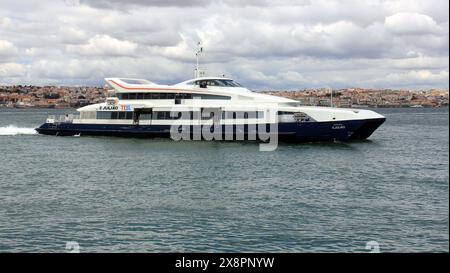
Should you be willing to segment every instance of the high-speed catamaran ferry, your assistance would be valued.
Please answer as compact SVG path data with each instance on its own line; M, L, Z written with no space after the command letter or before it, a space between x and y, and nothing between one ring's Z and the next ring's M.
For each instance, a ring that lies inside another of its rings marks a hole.
M192 132L217 132L215 139L250 139L264 130L268 131L270 126L275 125L277 136L281 140L304 142L317 141L342 141L366 139L385 121L385 117L370 110L346 109L326 107L303 106L297 101L281 97L253 92L243 87L231 78L219 77L199 77L173 85L160 85L147 80L124 78L106 78L106 83L113 88L115 94L106 98L106 102L85 106L78 109L78 115L50 116L43 125L36 129L40 134L64 136L79 135L123 136L136 137L172 137L174 132L179 132L186 127Z

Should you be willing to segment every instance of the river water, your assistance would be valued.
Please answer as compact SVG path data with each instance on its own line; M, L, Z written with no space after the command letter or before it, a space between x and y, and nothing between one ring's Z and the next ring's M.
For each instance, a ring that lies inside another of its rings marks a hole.
M63 114L74 110L0 109L0 252L65 252L66 243L73 240L79 244L81 252L298 252L366 252L366 242L375 241L381 252L430 252L449 251L449 108L431 109L376 109L388 119L367 141L347 143L281 144L274 152L260 152L257 143L233 142L209 142L101 137L61 137L37 135L33 129L43 123L48 114Z

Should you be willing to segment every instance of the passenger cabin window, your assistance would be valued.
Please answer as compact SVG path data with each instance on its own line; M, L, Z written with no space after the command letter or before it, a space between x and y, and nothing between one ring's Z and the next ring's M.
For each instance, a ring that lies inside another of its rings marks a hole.
M122 100L143 100L141 99L150 100L157 100L164 99L162 100L171 99L169 100L178 99L191 99L196 98L212 100L212 99L229 100L232 98L230 96L214 95L207 94L191 93L117 93L117 97Z
M95 119L96 117L96 112L94 111L81 111L80 114L80 118L83 119Z
M156 111L151 114L147 113L143 114L140 114L139 119L142 120L152 120L150 119L161 120L191 119L196 118L206 119L210 119L214 117L214 112L203 112L201 116L197 115L199 114L194 115L194 112L190 111L177 112L163 111ZM99 111L95 114L97 119L120 120L133 120L133 111ZM264 113L261 111L256 112L250 111L246 112L242 111L222 111L221 116L222 119L237 119L260 118L264 117ZM92 112L93 116L96 112ZM95 119L95 116L91 117Z
M307 122L314 121L311 117L306 114L302 112L294 112L278 111L278 115L281 116L285 116L292 117L295 121L300 122Z
M129 111L98 111L97 114L97 119L127 119L131 120L133 115L133 112Z
M241 87L243 86L233 80L225 79L212 79L206 80L208 79L204 80L199 80L187 83L188 85L192 85L194 84L200 87L201 88L206 88L207 86L224 87Z
M146 80L140 79L119 79L122 81L128 84L151 84L151 82Z
M193 112L191 111L176 112L164 111L157 111L159 112L154 112L154 114L153 118L159 120L167 120L184 119L192 119L193 115Z

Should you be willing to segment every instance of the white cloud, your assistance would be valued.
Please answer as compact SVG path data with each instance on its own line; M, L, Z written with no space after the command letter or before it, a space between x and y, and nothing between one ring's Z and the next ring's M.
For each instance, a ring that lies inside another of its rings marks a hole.
M59 32L58 36L59 36L62 43L67 44L79 44L85 42L87 38L87 36L86 32L76 26L64 26L66 25L59 27Z
M390 68L396 68L409 70L414 69L414 70L421 69L419 70L428 69L444 69L449 67L449 59L447 58L435 57L431 57L419 55L411 58L398 59L390 60Z
M395 34L417 35L426 34L438 34L441 30L435 21L430 17L426 15L417 13L398 13L396 14L385 18L385 25L387 29Z
M6 77L4 78L15 77L20 77L25 75L26 73L26 69L22 64L14 63L0 63L0 77Z
M98 75L92 65L89 65L89 62L84 62L77 59L73 59L65 62L52 61L48 61L44 60L38 61L32 65L32 69L33 73L37 76L52 79L65 79L69 78L78 79L88 79L93 76L97 74Z
M430 86L434 84L439 83L443 86L448 83L449 79L449 71L443 71L433 72L429 70L413 70L409 71L400 73L391 73L387 74L384 78L379 78L371 81L376 86L392 87L415 86Z
M0 27L3 28L9 28L13 26L12 20L10 18L6 17L0 19Z
M391 80L397 83L408 82L421 84L426 83L431 83L436 80L441 82L448 81L449 79L449 72L447 71L441 71L438 73L434 73L428 70L421 70L417 71L413 70L414 71L410 71L403 73L392 73L386 76L387 80Z
M14 44L6 40L0 40L0 61L2 57L12 57L12 56L17 54L18 52L17 48L14 45Z
M89 56L89 55L108 56L130 56L134 54L137 48L136 44L132 42L119 40L111 37L107 35L97 35L90 39L89 39L88 43L83 45L68 45L66 48L68 52Z

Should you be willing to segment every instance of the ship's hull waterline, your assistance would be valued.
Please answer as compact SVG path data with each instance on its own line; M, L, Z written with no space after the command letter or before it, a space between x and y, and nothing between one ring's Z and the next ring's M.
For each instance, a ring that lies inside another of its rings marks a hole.
M385 118L378 118L374 119L337 121L329 122L312 122L300 123L296 122L282 123L277 123L277 136L279 140L298 142L331 141L343 141L367 139L385 120ZM94 136L140 137L145 138L159 137L162 138L172 138L171 131L171 125L147 125L89 124L63 123L46 123L35 130L39 133L46 135L69 136L79 135ZM250 125L241 126L231 125L219 125L222 127L216 129L216 134L214 134L214 127L209 125L184 127L188 131L180 131L180 135L184 135L183 139L192 139L196 140L205 139L202 135L203 130L209 130L209 135L215 135L214 140L253 140L262 139L258 136L270 134L274 127L266 123L266 126ZM262 132L258 132L258 128L263 128ZM205 126L209 128L202 128Z

